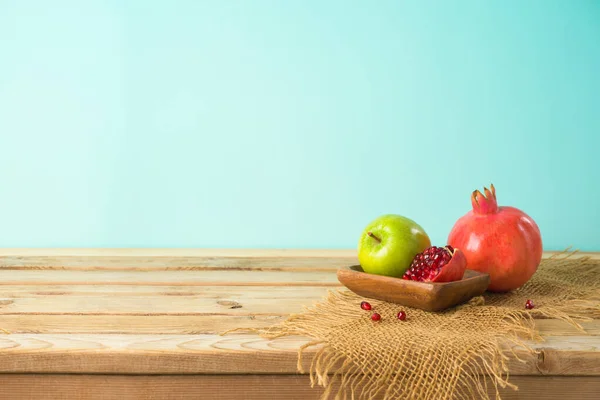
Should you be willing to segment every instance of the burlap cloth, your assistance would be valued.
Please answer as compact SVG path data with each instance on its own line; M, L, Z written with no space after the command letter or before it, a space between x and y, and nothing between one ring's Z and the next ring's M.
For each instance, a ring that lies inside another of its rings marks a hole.
M500 398L498 387L518 388L511 384L507 364L508 356L516 357L515 348L535 352L525 341L543 341L536 331L533 321L534 317L549 317L567 321L585 333L578 321L600 317L600 260L593 260L587 257L574 257L575 252L566 252L544 260L531 280L519 290L506 294L486 294L458 307L437 314L379 301L368 300L383 319L375 324L369 317L370 313L361 309L359 305L364 299L344 289L331 291L323 301L304 309L302 313L292 315L282 323L264 329L252 330L268 338L297 335L313 338L312 342L301 348L299 352L298 368L302 373L302 355L305 350L318 345L309 373L313 387L316 383L325 388L322 399L465 399L478 398L489 399L488 383L495 388L496 398ZM403 323L395 317L401 308L409 315ZM532 311L524 308L527 299L532 299L536 306Z

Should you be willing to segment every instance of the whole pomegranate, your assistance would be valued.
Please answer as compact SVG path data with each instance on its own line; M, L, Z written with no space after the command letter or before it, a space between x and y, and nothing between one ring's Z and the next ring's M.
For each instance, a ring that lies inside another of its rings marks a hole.
M447 241L451 246L461 249L466 257L468 269L489 273L491 279L488 290L495 292L506 292L520 287L528 281L536 271L541 260L542 254L542 240L539 228L532 218L517 208L506 206L498 206L494 186L491 184L491 190L484 188L485 195L478 190L472 192L471 200L473 209L459 219L452 228Z

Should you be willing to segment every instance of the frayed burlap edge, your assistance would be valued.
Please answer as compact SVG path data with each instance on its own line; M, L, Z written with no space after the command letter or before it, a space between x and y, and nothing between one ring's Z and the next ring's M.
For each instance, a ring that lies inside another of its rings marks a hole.
M405 398L434 399L445 398L468 399L476 397L489 400L488 381L492 384L496 399L500 399L500 388L519 389L510 382L508 360L527 362L518 356L524 353L535 354L539 352L530 346L532 342L542 342L543 338L535 328L534 317L546 317L565 321L585 335L585 330L579 322L600 317L600 264L587 257L573 258L577 251L571 252L567 250L542 261L537 273L526 286L507 296L491 294L478 297L452 310L451 314L481 309L484 314L493 308L493 316L503 316L494 320L498 327L497 333L478 340L476 348L466 346L462 351L451 353L452 358L436 360L454 365L445 368L443 379L437 376L435 370L427 372L406 368L410 360L402 360L402 353L394 353L395 359L389 361L398 364L400 368L381 368L383 363L376 364L374 369L354 359L357 352L350 352L332 336L337 328L345 329L357 319L360 312L356 310L357 302L362 298L344 289L330 291L324 300L309 307L305 306L302 312L290 315L284 322L269 327L248 329L242 328L226 331L223 335L235 332L254 333L269 339L285 336L302 336L314 339L298 350L297 368L300 373L309 372L311 387L318 385L324 388L321 399L344 399ZM537 294L537 298L554 297L542 307L531 310L524 309L522 298ZM578 270L568 280L552 275L567 267L574 267ZM304 353L318 346L311 361L309 371L303 369ZM562 287L561 293L544 293L544 288L548 286L556 292L553 282ZM383 308L398 308L394 305L382 303ZM410 310L411 314L426 314L419 310ZM576 293L569 293L568 285L573 286Z

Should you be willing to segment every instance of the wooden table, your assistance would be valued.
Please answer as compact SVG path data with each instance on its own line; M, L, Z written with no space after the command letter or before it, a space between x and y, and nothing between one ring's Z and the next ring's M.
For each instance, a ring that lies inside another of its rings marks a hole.
M268 340L249 334L219 336L220 332L237 327L261 327L281 321L285 316L321 299L329 289L340 287L335 273L337 267L357 262L353 251L217 250L0 250L0 326L10 331L11 335L0 335L0 399L82 398L163 399L317 399L321 389L311 389L307 376L296 373L297 349L309 339L299 337ZM583 326L594 336L584 336L565 323L547 319L536 321L547 342L536 346L544 350L538 358L528 357L526 363L510 362L512 381L520 386L520 392L505 391L505 399L600 399L600 321L586 322Z

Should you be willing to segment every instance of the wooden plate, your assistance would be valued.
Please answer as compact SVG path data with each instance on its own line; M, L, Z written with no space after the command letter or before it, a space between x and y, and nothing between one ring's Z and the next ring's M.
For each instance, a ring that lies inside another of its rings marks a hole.
M490 275L467 269L462 280L445 283L430 283L411 281L396 278L365 273L359 264L339 269L337 273L338 280L351 291L363 297L386 301L428 311L440 311L465 302L474 297L483 294L489 285Z

